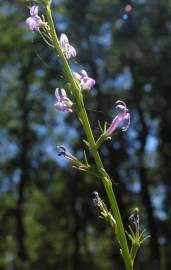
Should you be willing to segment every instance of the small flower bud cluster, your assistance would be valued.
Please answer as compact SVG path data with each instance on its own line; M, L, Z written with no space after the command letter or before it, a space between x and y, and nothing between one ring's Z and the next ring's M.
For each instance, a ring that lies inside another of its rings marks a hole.
M150 237L149 235L145 236L144 233L146 231L142 231L141 233L140 226L140 222L139 209L137 208L135 208L133 212L129 218L129 220L133 223L135 227L135 232L129 225L129 232L126 231L127 235L131 242L131 252L130 254L131 258L133 264L138 250L141 244L145 241Z
M93 193L95 197L94 199L93 197L93 204L97 207L99 208L100 213L100 217L104 219L111 225L114 230L115 230L116 224L116 222L110 211L109 212L105 204L101 198L100 197L98 193L99 192L94 191L96 192L93 192Z
M99 207L99 209L102 205L101 199L100 198L98 192L94 191L96 192L93 192L93 193L95 197L93 198L93 202L94 206Z
M59 148L59 152L58 156L63 156L71 161L72 165L72 167L78 170L90 173L94 173L93 172L90 167L88 163L84 161L85 162L80 161L78 158L73 155L68 151L67 150L64 146L60 145L62 146L57 147Z

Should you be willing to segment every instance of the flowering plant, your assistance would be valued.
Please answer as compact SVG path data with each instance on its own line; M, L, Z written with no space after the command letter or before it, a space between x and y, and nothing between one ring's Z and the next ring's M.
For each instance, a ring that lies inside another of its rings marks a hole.
M96 165L96 169L92 168L87 159L86 154L84 150L84 159L82 162L66 150L64 146L60 146L60 154L67 158L72 162L74 168L84 171L96 177L100 178L106 192L110 205L111 210L109 211L106 205L100 197L97 191L93 193L95 197L93 201L96 207L98 207L101 217L106 220L111 227L112 227L120 248L120 252L123 258L125 267L126 270L133 270L135 257L140 246L147 237L144 238L143 233L140 228L139 219L139 212L136 208L129 220L136 226L134 231L130 226L130 232L125 232L124 227L117 202L115 196L112 185L112 181L105 169L98 150L105 141L111 138L117 129L120 128L125 132L129 128L130 122L130 114L124 101L116 100L116 107L119 111L108 128L106 122L103 129L100 125L102 133L97 141L95 140L84 103L84 94L87 90L90 91L96 83L94 79L90 77L86 71L82 69L79 73L71 70L68 60L76 56L77 53L75 48L70 43L66 34L62 33L59 39L58 39L53 21L50 0L40 0L36 2L44 4L47 22L42 15L42 18L38 14L38 6L34 5L30 8L30 16L26 21L27 27L32 31L36 31L40 33L44 41L49 45L54 48L62 63L65 76L70 86L68 90L56 88L55 94L57 101L54 105L57 110L61 112L71 113L75 112L81 123L87 137L87 141L84 141L91 152ZM130 240L131 244L128 244L128 239Z

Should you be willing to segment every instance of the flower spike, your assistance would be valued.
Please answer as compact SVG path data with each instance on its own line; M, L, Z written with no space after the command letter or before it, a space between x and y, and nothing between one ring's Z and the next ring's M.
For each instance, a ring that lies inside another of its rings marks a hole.
M72 46L70 44L68 38L66 34L62 33L59 40L60 42L61 47L63 52L68 60L69 59L72 57L75 57L76 55L76 49Z
M125 102L124 102L120 100L119 99L116 103L116 108L120 110L120 112L118 114L113 120L111 124L107 130L106 132L108 137L111 137L115 131L115 130L121 126L119 125L123 123L122 122L126 120L128 122L121 128L123 132L127 131L128 127L129 129L130 123L130 113L129 113L126 105Z
M73 104L69 98L67 96L65 89L61 88L63 89L56 88L55 93L56 99L57 97L57 102L54 104L55 108L59 111L66 112L72 112L72 109L71 108Z

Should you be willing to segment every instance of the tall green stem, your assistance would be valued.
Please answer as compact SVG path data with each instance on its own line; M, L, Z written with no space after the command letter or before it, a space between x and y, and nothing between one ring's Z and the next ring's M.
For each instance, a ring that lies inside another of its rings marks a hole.
M84 104L83 98L80 98L79 91L80 91L76 82L74 78L68 63L61 49L56 33L52 17L50 5L46 5L46 14L48 22L50 29L50 33L58 56L59 56L63 66L66 77L71 85L72 92L75 98L77 105L79 109L79 115L89 143L92 153L94 159L98 170L100 175L101 175L101 179L107 194L115 220L116 220L116 226L117 234L119 242L121 248L126 270L132 270L133 268L130 256L126 237L121 216L113 190L111 181L106 171L105 170L98 151L96 145L95 141L89 121L88 116Z

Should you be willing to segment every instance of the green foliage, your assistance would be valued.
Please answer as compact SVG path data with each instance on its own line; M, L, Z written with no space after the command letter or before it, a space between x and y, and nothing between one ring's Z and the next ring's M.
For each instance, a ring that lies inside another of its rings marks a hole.
M50 5L52 1L53 0L36 0L36 2L42 4L46 5Z

